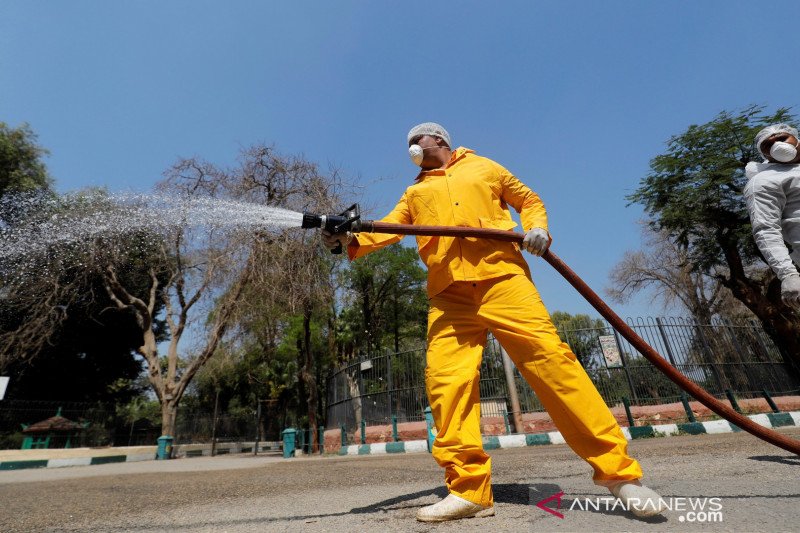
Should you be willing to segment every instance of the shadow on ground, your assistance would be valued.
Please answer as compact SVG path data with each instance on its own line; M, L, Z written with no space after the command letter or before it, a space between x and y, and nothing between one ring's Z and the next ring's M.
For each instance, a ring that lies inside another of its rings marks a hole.
M773 462L781 464L789 465L800 466L800 456L782 456L765 455L761 456L752 456L747 459L753 460L769 462Z

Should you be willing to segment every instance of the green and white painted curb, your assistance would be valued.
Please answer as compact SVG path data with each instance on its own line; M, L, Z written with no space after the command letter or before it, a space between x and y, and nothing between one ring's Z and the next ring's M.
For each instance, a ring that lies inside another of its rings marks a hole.
M125 455L107 455L92 457L80 457L48 459L6 461L0 462L0 471L7 470L14 470L36 468L54 468L74 466L81 466L138 461L154 460L156 454L152 453L147 454Z
M27 459L16 458L12 460L0 460L0 471L39 468L55 468L77 466L99 465L103 464L148 461L156 459L156 446L138 447L140 449L126 454L124 448L107 448L104 454L92 455L92 448L85 448L86 456ZM175 458L206 457L211 456L211 444L187 444L175 446L173 453ZM215 454L220 455L246 453L252 453L254 442L217 444ZM281 442L259 442L259 451L263 452L280 450ZM36 450L40 455L46 454L47 450ZM65 451L63 450L53 449L53 454ZM70 449L71 453L77 453L79 449ZM25 450L27 452L35 450Z
M654 425L621 428L627 440L681 435L717 434L743 431L725 419L703 422ZM483 445L486 450L566 443L560 432L554 431L548 433L483 436ZM352 445L340 448L339 455L379 455L397 453L407 453L428 452L427 442L422 440ZM759 425L769 428L800 426L800 411L772 413L749 415L748 417Z

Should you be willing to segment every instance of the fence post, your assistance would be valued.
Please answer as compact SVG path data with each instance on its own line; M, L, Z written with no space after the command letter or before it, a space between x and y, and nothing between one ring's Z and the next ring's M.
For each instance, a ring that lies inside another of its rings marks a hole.
M739 406L735 397L731 389L727 389L726 388L725 393L732 407L736 412L741 413L742 413L740 406Z
M255 441L253 449L253 455L257 455L260 439L260 432L261 410L261 401L257 399L256 429L256 434Z
M780 410L769 394L766 390L767 389L763 389L762 394L765 398L768 404L774 413L778 413L781 411Z
M690 407L687 396L685 392L681 391L681 401L682 403L688 418L691 423L695 423L696 419Z
M394 413L393 410L393 387L391 354L387 353L386 357L387 371L387 397L389 416L392 417Z
M703 346L706 358L710 365L719 389L720 390L724 389L719 369L702 328L702 326L696 318L694 322L697 333ZM726 384L727 382L727 375L726 377Z
M511 404L511 409L514 426L515 433L523 433L523 425L519 400L516 385L513 363L505 349L500 345L498 340L498 345L500 349L502 361L508 394L508 398ZM506 420L506 433L509 434L510 430L508 419L508 413L504 411L504 416Z
M660 318L656 317L655 319L657 326L659 332L665 347L666 352L669 360L673 367L677 368L677 367L671 348L669 341L664 330L663 324Z
M627 397L623 396L622 400L628 421L630 427L635 427L635 420L632 416L630 408L630 401Z
M218 409L219 389L217 389L215 399L215 403L212 421L211 448L211 457L215 456L216 452L216 433L217 419Z
M738 356L740 362L742 374L744 375L750 390L754 390L752 379L746 367L744 359L744 353L741 346L738 341L732 321L728 320L727 321L723 320L723 323L728 331L729 335L730 335L732 344Z

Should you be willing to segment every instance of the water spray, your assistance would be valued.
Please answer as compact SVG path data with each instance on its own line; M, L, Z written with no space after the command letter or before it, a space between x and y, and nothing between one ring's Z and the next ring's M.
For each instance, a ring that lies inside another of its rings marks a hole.
M702 388L685 377L650 346L607 305L578 275L550 249L541 256L560 274L640 353L661 372L677 385L718 415L760 439L800 456L800 442L760 425L717 400ZM408 235L485 238L521 244L525 236L511 231L487 228L411 225L362 220L357 205L354 205L339 216L322 216L303 214L303 228L312 228L321 227L335 234L341 234L349 231Z

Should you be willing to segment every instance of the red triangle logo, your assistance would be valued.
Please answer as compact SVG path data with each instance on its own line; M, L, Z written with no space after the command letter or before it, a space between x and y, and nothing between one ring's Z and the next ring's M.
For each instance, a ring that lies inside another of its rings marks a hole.
M557 504L556 508L560 510L561 504L561 500L564 495L564 491L562 491L551 496L536 503L535 505L541 509L558 517L559 518L563 519L564 515L546 506L547 503L553 500L557 500Z

